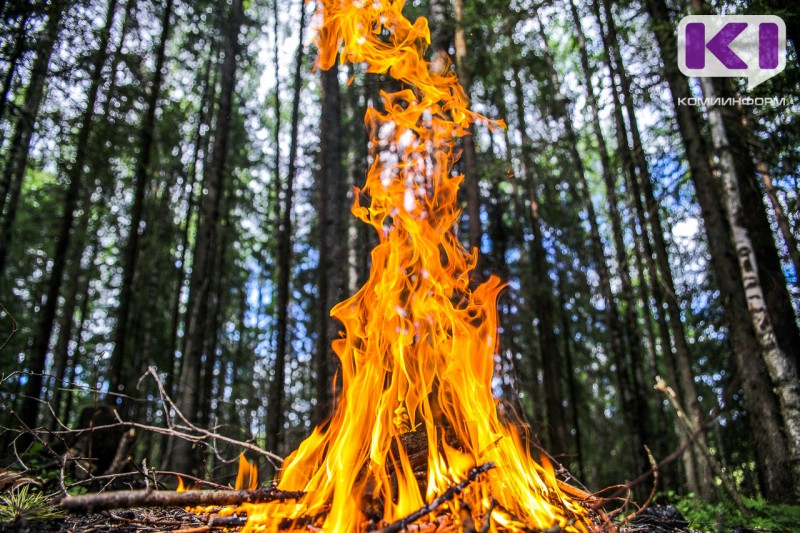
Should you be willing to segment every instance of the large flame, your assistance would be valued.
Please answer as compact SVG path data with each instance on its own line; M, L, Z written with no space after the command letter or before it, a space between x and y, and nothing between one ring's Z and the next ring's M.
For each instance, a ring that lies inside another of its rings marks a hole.
M412 23L402 15L403 0L322 0L318 66L329 69L339 54L341 62L366 63L369 73L387 73L408 88L394 93L381 93L386 112L369 109L365 118L376 157L351 212L376 229L381 241L373 251L370 278L357 294L334 307L330 314L342 323L346 334L332 345L341 362L342 392L335 412L328 424L316 429L284 463L278 488L308 493L299 501L245 506L249 516L247 531L276 531L302 518L330 532L360 531L396 520L414 511L466 477L468 469L491 460L496 466L445 506L458 524L460 503L467 503L477 521L491 511L492 532L558 526L571 531L586 531L586 511L560 492L551 468L536 464L516 429L499 418L490 385L498 346L496 298L503 285L494 276L472 291L468 277L476 262L477 250L469 254L456 238L454 226L458 219L457 192L463 177L452 173L457 137L467 134L472 121L486 120L468 109L468 99L449 65L432 66L422 57L431 40L426 18ZM427 445L426 478L418 480L401 436L414 430ZM372 200L367 208L357 200L364 193Z

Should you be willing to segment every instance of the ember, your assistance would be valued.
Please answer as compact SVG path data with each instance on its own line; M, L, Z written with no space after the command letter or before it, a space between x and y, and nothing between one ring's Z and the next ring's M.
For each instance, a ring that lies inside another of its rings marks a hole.
M499 418L491 389L494 356L498 350L496 298L503 286L496 276L472 290L469 277L477 261L477 251L466 252L453 229L458 218L457 195L462 176L452 174L457 138L468 133L470 124L480 120L492 127L504 127L502 122L490 121L469 110L467 98L452 69L433 67L422 58L431 39L426 18L412 23L402 15L403 1L343 2L323 0L319 36L319 67L329 68L339 56L343 63L366 63L368 73L387 73L409 89L382 94L385 112L370 108L365 118L376 157L351 212L378 232L381 241L372 253L372 269L368 281L354 296L334 307L330 313L344 325L345 335L333 344L341 363L342 394L331 421L316 429L284 463L277 488L307 493L301 500L243 505L249 517L246 531L274 531L315 525L327 531L363 531L389 525L421 509L431 523L443 515L464 530L473 522L489 524L492 531L516 531L557 526L569 531L585 531L588 523L586 511L560 491L551 466L534 462L518 430ZM408 434L422 440L422 480L417 477L420 450L410 450ZM425 502L440 501L436 509ZM359 201L368 196L369 207Z

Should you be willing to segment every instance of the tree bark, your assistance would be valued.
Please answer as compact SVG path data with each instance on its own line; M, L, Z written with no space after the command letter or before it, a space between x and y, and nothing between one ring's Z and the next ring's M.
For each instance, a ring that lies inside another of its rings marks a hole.
M299 128L299 111L305 53L302 41L306 23L305 2L300 0L300 18L298 32L300 42L296 51L294 72L290 140L287 171L277 244L277 320L276 329L277 337L274 370L269 384L266 429L266 448L277 453L283 442L283 434L286 360L289 337L289 312L292 257L291 248L294 181L296 176Z
M184 329L185 333L176 406L190 421L197 421L201 365L204 346L206 317L209 310L209 295L215 257L221 237L221 205L225 190L226 175L232 172L226 165L233 112L233 100L236 83L236 64L239 47L238 43L240 30L243 23L243 0L233 0L227 25L224 49L225 53L222 65L218 115L211 147L210 160L204 179L204 193L200 200L198 226L193 255L193 264ZM176 439L173 446L173 469L177 471L187 471L198 468L192 461L194 456L187 441Z
M800 494L800 379L794 360L788 356L778 343L759 276L756 254L746 223L739 183L737 164L733 155L721 111L715 104L707 107L711 138L719 161L718 172L723 184L725 206L730 228L730 238L736 250L742 283L748 303L748 308L753 328L778 398L790 456L790 461L795 481L795 490ZM706 99L715 99L719 94L710 78L699 78Z
M529 136L524 104L524 97L522 89L522 79L517 69L515 91L517 103L517 121L522 141L521 150L524 179L530 203L529 219L533 235L529 252L536 277L533 296L536 302L540 343L543 362L545 398L547 417L547 432L550 452L557 455L569 453L567 422L566 414L563 403L562 378L562 358L555 330L554 288L549 273L549 267L544 246L539 207L539 201L533 176L536 172L535 164L530 151L532 142Z
M166 58L166 45L169 38L174 0L166 0L161 17L161 31L156 51L155 68L147 99L146 110L138 132L139 146L139 153L136 159L133 181L134 191L133 203L131 208L129 234L123 250L122 263L122 275L114 334L114 346L109 363L108 379L109 383L109 393L105 398L110 404L117 404L119 397L114 394L123 392L126 380L124 364L127 352L128 333L131 307L134 294L134 281L137 271L141 226L144 216L145 193L149 183L156 122L156 113L160 97Z
M477 172L475 138L475 126L471 124L469 133L462 138L463 150L461 160L462 169L465 177L465 184L467 204L468 228L468 240L471 247L480 249L483 231L480 217L481 209L481 203L479 177ZM471 89L471 73L466 63L468 55L464 22L465 0L453 0L453 4L455 20L455 29L453 37L453 41L455 52L455 65L457 76L468 97ZM480 265L476 270L478 277L482 276ZM481 261L479 255L479 266Z
M676 50L667 7L664 0L647 0L646 6L651 18L664 69L664 75L669 86L678 125L695 188L708 240L712 267L719 286L734 355L742 381L745 403L749 415L755 446L764 475L765 496L772 501L794 501L793 484L787 446L782 431L782 424L765 363L758 355L761 350L754 331L744 291L735 248L731 242L725 214L710 166L707 147L700 130L698 115L692 107L678 104L681 99L690 97L689 87L686 79L679 71L675 62Z
M342 149L341 96L338 75L338 65L334 64L330 69L321 72L322 108L320 130L320 169L318 175L319 182L317 197L319 262L317 276L319 294L318 301L319 325L317 335L315 368L317 406L315 412L317 425L329 416L334 400L334 386L331 382L336 364L336 357L331 347L331 342L337 335L338 326L329 315L331 307L342 299L345 286L344 271L341 267L346 261L344 244L344 219L346 195L344 184L344 170L342 162Z
M41 39L37 43L37 50L33 63L23 102L16 119L3 173L0 177L0 233L0 276L4 273L9 250L13 235L12 231L28 161L32 139L36 126L43 97L51 60L59 35L60 27L68 5L68 0L53 0L46 11L47 18Z
M547 75L554 89L556 101L554 105L555 112L564 125L566 146L575 183L586 208L590 230L591 251L600 282L600 289L604 302L606 321L609 331L611 356L615 364L622 410L627 427L631 429L631 452L637 459L637 470L643 471L649 469L649 460L643 446L649 442L647 415L635 395L633 389L634 385L632 369L628 359L624 329L620 321L611 285L611 278L605 253L605 247L600 234L597 214L591 196L584 166L577 148L578 139L573 127L568 108L547 42L543 33L543 26L537 12L536 17L544 48L544 57L547 68Z
M89 142L95 114L94 109L103 79L102 70L108 57L108 44L116 10L117 0L108 0L105 23L101 30L99 46L91 66L90 75L91 82L76 144L74 161L69 169L68 178L69 183L64 201L64 210L52 260L52 267L48 284L46 300L40 314L40 320L31 350L31 364L30 369L33 374L29 379L25 392L26 397L22 405L21 418L29 427L34 427L38 416L42 382L42 374L46 367L46 361L55 320L60 291L62 286L75 217L78 206L86 160L88 156Z
M750 124L746 119L743 110L732 106L722 106L718 108L734 162L743 211L747 216L742 219L750 237L758 267L758 279L763 291L767 310L779 347L794 363L796 368L800 369L800 331L794 306L788 290L781 260L763 199L763 194L757 178L760 173L755 161L757 153ZM730 85L716 79L712 85L718 96L724 97L733 96Z

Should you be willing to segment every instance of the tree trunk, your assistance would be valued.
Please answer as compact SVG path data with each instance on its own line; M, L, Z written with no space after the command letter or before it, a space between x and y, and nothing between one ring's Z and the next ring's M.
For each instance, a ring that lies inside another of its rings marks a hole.
M641 141L629 79L621 56L616 28L609 0L603 0L607 34L601 31L612 81L615 117L618 135L618 147L622 158L629 170L632 199L640 225L643 229L643 244L648 272L652 281L652 292L657 311L657 318L664 352L666 360L665 364L668 376L680 392L680 399L693 424L697 425L701 419L702 414L694 381L691 356L681 316L680 302L676 293L657 201L652 186L652 180ZM699 435L697 445L683 457L689 489L704 498L712 497L711 467L700 449L705 443L705 435ZM624 102L633 146L629 147L620 99ZM598 22L602 26L599 3L593 0L593 9ZM647 209L641 200L643 192ZM652 240L647 237L648 227ZM619 78L619 84L615 78L615 73Z
M346 195L344 184L344 170L342 162L342 150L341 97L338 76L338 65L334 63L330 69L321 72L322 107L320 130L320 164L317 200L319 260L317 276L319 294L318 301L319 319L315 362L317 406L315 412L317 425L329 416L334 400L332 380L337 359L331 348L331 342L337 335L338 326L329 315L331 307L342 300L345 286L344 271L341 267L346 261L345 249L343 245L344 233L344 218Z
M198 419L200 427L210 427L214 381L214 370L219 360L218 350L220 337L224 333L220 331L221 314L224 307L227 292L226 281L226 270L227 266L226 259L228 249L227 240L227 235L223 233L214 254L214 267L211 277L214 281L214 285L210 295L205 330L205 347L204 351L206 355L202 382L197 390L201 391L201 400ZM226 205L224 217L226 218L230 207ZM230 204L230 201L224 201L223 205Z
M22 12L16 29L17 31L10 50L5 60L8 64L0 91L0 122L5 116L6 106L10 95L18 64L25 50L26 32L26 26L28 22L31 10L29 4L29 0L25 0L21 9Z
M547 416L547 434L549 438L549 451L555 455L569 453L567 422L566 414L563 403L562 378L562 358L555 330L554 288L549 273L549 269L543 239L539 209L539 202L533 177L536 173L535 164L530 152L531 145L525 113L521 77L517 70L515 90L517 105L517 120L522 142L521 148L522 162L530 205L530 221L533 234L530 253L532 265L536 276L533 294L536 303L540 344L543 362L545 397Z
M227 26L224 49L225 54L222 66L218 114L209 161L204 179L204 193L200 200L198 226L193 255L193 264L184 329L185 333L176 406L189 421L197 421L201 364L204 346L206 317L209 309L209 292L214 266L215 253L218 249L220 237L221 205L225 190L226 175L232 171L226 167L233 111L233 100L236 83L236 62L239 49L238 40L243 18L243 0L233 0ZM189 442L176 439L172 448L173 469L182 472L193 470L199 465L193 464L194 455Z
M476 167L475 126L471 124L469 133L462 138L463 151L461 161L462 169L465 176L465 185L467 202L468 230L469 246L480 249L482 234L482 224L480 219L481 205L479 178ZM455 28L453 40L455 52L455 65L457 76L468 97L471 89L471 74L466 64L468 54L464 24L464 16L465 4L464 0L453 0L453 4L455 19ZM480 267L475 271L478 277L483 276ZM481 261L479 255L479 266Z
M13 234L12 231L16 216L16 212L29 156L32 138L37 122L49 70L49 66L58 37L62 19L67 10L68 4L67 0L53 0L46 11L47 18L41 39L36 43L37 51L31 68L31 72L22 105L18 112L4 170L0 180L0 241L0 277L4 273Z
M554 108L564 125L566 145L574 178L587 211L590 230L591 250L600 282L600 290L603 298L609 335L611 356L615 364L622 410L627 426L631 431L631 452L637 459L637 469L643 471L649 469L649 461L643 446L649 441L647 416L633 391L633 376L625 348L625 335L611 287L611 278L605 253L605 247L600 234L597 214L591 196L584 166L577 148L578 139L573 127L568 108L547 42L543 33L543 27L537 13L536 17L544 48L544 57L547 67L547 74L554 89L556 101Z
M31 375L26 387L26 397L22 407L21 418L29 427L35 426L39 410L39 399L41 395L42 373L46 367L46 361L55 320L61 286L63 281L75 216L78 206L86 160L88 155L90 136L94 119L94 110L98 94L103 81L102 71L108 56L108 43L115 15L117 0L108 0L105 22L100 34L100 43L90 70L91 82L87 96L86 107L82 116L75 151L75 158L69 170L68 179L69 183L64 201L64 210L52 260L52 267L48 284L46 300L40 314L40 320L31 350Z
M195 192L201 153L206 157L208 153L210 136L202 134L211 122L215 105L216 95L216 83L217 63L210 58L215 55L210 52L200 81L203 85L198 121L194 136L192 158L187 172L189 181L185 193L185 200L186 208L182 217L183 223L178 245L180 249L178 256L179 267L176 276L176 284L171 305L171 315L170 336L168 352L171 360L169 364L165 388L172 395L175 380L180 370L175 363L178 357L178 332L182 317L180 306L183 289L186 283L187 263L189 259L188 248L190 243L189 234L194 218L198 196ZM212 69L216 76L210 77ZM202 179L200 189L203 190Z
M718 106L712 105L707 107L711 138L719 161L718 172L723 184L725 206L729 224L731 241L736 250L742 283L745 293L752 325L778 398L795 482L795 490L800 494L800 379L795 363L780 346L774 330L759 276L758 265L754 248L745 220L736 161L731 150L722 114ZM710 78L699 78L706 99L715 99L719 94Z
M620 294L624 307L625 327L628 353L630 358L633 396L635 400L637 417L641 417L638 422L642 443L651 445L652 424L646 392L649 388L646 384L642 346L638 317L630 273L630 266L626 247L624 241L623 229L616 189L616 181L612 173L611 162L600 122L600 109L594 92L592 78L594 71L590 63L580 17L574 0L570 0L570 10L573 23L577 31L580 61L584 76L593 132L597 143L601 166L601 173L606 191L606 195L621 288Z
M87 247L81 246L74 246L74 252L70 262L70 267L68 277L70 283L69 290L64 300L59 327L58 339L55 346L53 367L54 383L52 388L51 405L52 411L57 417L60 412L64 382L68 365L70 342L73 338L75 322L75 316L79 303L88 298L88 283L83 280L88 278L99 247L99 238L96 233ZM86 216L81 219L80 228L76 230L76 238L84 240L89 224L82 222L90 217ZM83 269L81 264L84 254L88 250L87 268ZM50 422L48 427L56 429L59 421L54 418ZM88 195L84 195L83 204L87 209L89 205ZM67 386L72 386L70 381Z
M139 153L136 160L133 180L134 192L133 204L131 208L129 234L123 251L122 262L122 275L114 334L114 346L109 363L108 379L109 383L109 393L106 398L109 403L116 404L120 398L116 394L124 392L126 379L124 364L127 353L128 332L131 306L134 295L134 279L136 275L139 252L140 228L144 215L145 194L149 181L156 122L156 113L160 96L166 58L166 45L169 37L174 0L166 0L161 19L161 32L156 52L155 68L147 99L145 115L142 120L138 134Z
M289 156L277 245L277 338L274 369L269 386L266 427L266 449L279 454L283 439L286 358L289 339L289 324L288 309L290 301L291 269L292 263L291 252L292 220L294 184L297 168L297 161L299 126L299 112L305 54L302 41L306 23L305 2L300 0L300 17L298 33L300 40L296 53L294 74Z
M759 173L755 160L756 147L753 141L753 133L741 110L732 106L723 106L718 108L734 162L743 212L748 214L742 219L749 234L758 267L758 279L763 291L767 310L779 346L789 359L793 360L796 368L800 369L800 329L794 307L788 291L786 278L763 200L762 193L756 177ZM733 95L729 85L717 79L712 85L718 96L727 97Z
M763 158L759 157L756 162L756 168L764 187L765 192L770 203L785 245L787 249L787 253L792 263L796 277L795 284L800 286L800 248L790 226L784 209L778 198L773 182L769 166Z
M83 298L87 300L89 283L87 279L83 292L79 291L77 284L80 276L88 278L99 248L99 236L96 231L88 248L85 242L89 228L90 215L88 216L92 207L92 194L96 187L98 180L95 172L90 180L90 186L84 188L81 202L84 215L78 220L78 226L74 232L74 254L71 261L72 267L69 277L73 284L71 290L65 299L55 354L55 369L56 383L63 380L68 358L69 345L72 335L79 294L83 294ZM117 78L117 72L122 56L121 51L129 28L135 0L127 0L125 7L119 40L115 48L109 72L110 80L100 117L106 118L110 115ZM57 386L54 391L52 401L54 411L58 416L62 393L61 388ZM80 265L85 249L90 250L87 271L82 273ZM65 411L65 417L70 412ZM77 345L81 339L77 339Z
M569 312L566 306L566 298L563 284L563 280L560 276L558 283L559 305L559 312L561 320L561 329L564 345L565 362L569 371L567 380L568 384L569 401L573 428L574 428L575 458L579 479L585 479L582 439L581 422L581 418L579 412L578 386L576 376L575 367L572 354L572 346L573 336L571 330Z
M754 331L743 287L735 249L731 242L725 214L710 166L706 144L701 134L698 115L693 108L679 104L680 100L691 96L687 80L680 72L675 64L676 50L667 7L664 0L647 0L646 6L650 16L664 67L664 74L670 89L679 129L700 206L711 254L711 263L720 291L734 355L742 381L745 403L749 415L755 447L763 470L766 497L773 501L793 501L793 483L786 442L782 433L781 421L764 360L754 354L760 353L760 347Z

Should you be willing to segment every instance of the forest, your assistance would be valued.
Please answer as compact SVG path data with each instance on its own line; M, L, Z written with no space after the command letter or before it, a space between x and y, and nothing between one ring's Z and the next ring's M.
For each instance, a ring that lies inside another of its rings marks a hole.
M339 353L352 334L341 303L373 284L391 228L374 221L380 194L364 182L393 151L376 116L413 105L405 79L327 44L329 0L1 0L0 22L0 468L37 477L60 465L62 490L124 472L170 472L232 484L241 451L256 463L260 480L271 480L304 439L335 423L351 366ZM561 480L578 482L590 493L636 480L629 498L643 503L657 462L657 501L751 508L756 505L795 506L800 496L800 74L800 14L777 0L377 0L374 5L397 7L416 29L425 16L431 40L419 49L432 73L458 81L475 115L453 143L452 170L455 227L442 237L441 256L465 249L464 290L477 299L496 285L496 313L485 311L499 341L486 356L493 415L519 430L533 459L549 455ZM750 89L745 77L688 77L679 68L678 24L685 15L701 15L778 15L786 24L785 70ZM399 433L416 429L402 402L394 412ZM400 30L387 23L374 39L390 44ZM365 295L365 313L380 300Z

